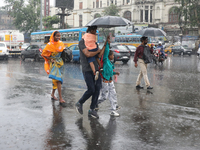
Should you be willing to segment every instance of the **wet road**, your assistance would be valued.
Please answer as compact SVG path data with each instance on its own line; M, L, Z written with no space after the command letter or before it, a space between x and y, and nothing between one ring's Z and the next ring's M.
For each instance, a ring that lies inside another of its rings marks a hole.
M134 63L131 61L126 65L122 65L121 61L115 64L116 70L121 73L115 82L119 105L121 106L119 119L110 117L110 106L109 101L101 103L99 112L100 120L88 119L87 112L89 108L90 99L84 105L84 112L83 116L79 115L75 110L74 105L82 95L86 88L79 64L69 63L65 64L65 76L62 88L63 97L67 103L67 107L63 108L59 106L58 102L51 102L50 95L52 86L50 80L43 69L43 62L36 62L29 60L22 62L18 59L11 58L7 61L0 60L0 115L0 150L25 150L33 150L31 149L41 150L45 149L50 150L127 150L200 150L200 98L199 88L200 82L200 59L195 56L190 57L186 56L182 57L179 56L169 57L164 64L156 66L153 64L148 65L148 74L150 82L154 89L150 90L145 89L138 91L135 88L135 82L140 69L134 67Z

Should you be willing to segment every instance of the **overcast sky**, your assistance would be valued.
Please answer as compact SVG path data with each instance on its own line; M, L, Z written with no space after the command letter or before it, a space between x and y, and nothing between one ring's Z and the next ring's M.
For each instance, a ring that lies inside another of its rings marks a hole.
M50 0L50 4L51 6L55 6L55 0ZM0 3L0 7L5 6L4 0L0 0L1 2Z

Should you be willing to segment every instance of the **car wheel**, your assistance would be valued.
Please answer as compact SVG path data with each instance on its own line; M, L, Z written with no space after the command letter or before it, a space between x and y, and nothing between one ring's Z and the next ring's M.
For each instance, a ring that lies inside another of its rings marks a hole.
M199 54L196 55L199 56Z
M22 55L21 56L22 61L25 61L25 57L26 56Z
M123 64L127 64L128 60L122 60Z
M35 57L35 61L39 62L40 60L39 56L37 54Z

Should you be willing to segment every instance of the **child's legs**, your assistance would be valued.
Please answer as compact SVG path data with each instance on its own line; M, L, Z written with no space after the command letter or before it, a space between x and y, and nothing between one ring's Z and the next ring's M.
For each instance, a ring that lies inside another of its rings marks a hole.
M98 99L98 104L99 104L107 99L108 95L109 88L108 90L109 86L108 88L108 83L104 83L102 80L102 87L100 91L100 95Z
M111 108L112 110L116 110L117 102L117 96L114 84L113 80L111 83L108 83L109 91L108 99L110 100Z

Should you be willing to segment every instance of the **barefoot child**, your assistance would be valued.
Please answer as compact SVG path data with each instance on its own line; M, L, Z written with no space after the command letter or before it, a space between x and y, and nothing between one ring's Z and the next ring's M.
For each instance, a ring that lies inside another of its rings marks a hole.
M86 32L84 36L83 37L83 38L85 42L85 45L90 52L94 52L98 50L98 47L96 43L96 33L97 27L95 26L90 26L92 27L88 27L87 34ZM101 69L101 66L100 61L98 55L97 55L93 57L89 57L87 58L88 62L89 63L94 75L95 75L95 80L97 80L99 75L99 71L95 70L95 67L93 62L96 60L94 59L96 59Z

